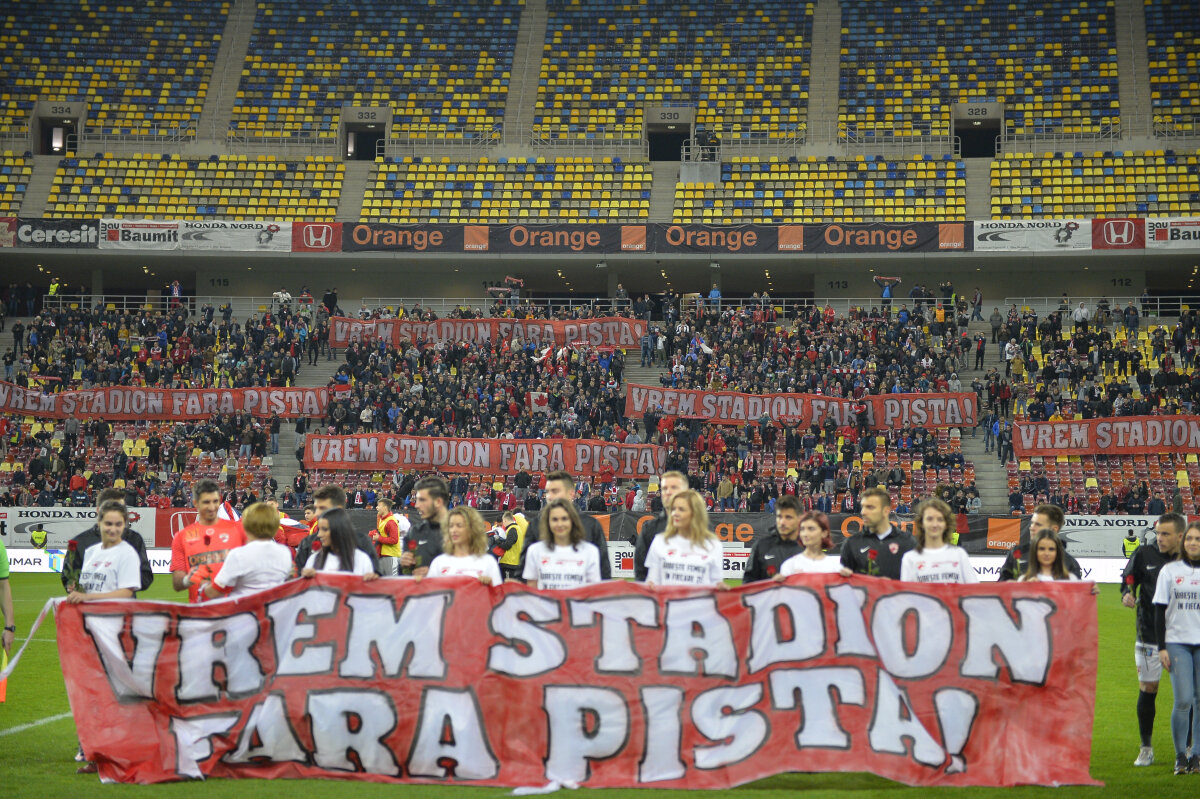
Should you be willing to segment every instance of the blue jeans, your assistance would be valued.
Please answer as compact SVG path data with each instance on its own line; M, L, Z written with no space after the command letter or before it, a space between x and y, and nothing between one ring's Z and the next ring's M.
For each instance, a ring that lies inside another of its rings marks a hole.
M1171 716L1172 737L1177 755L1186 753L1190 715L1193 742L1200 742L1200 707L1196 704L1200 694L1200 644L1185 644L1167 643L1166 647L1171 662L1170 675L1174 697L1174 704Z

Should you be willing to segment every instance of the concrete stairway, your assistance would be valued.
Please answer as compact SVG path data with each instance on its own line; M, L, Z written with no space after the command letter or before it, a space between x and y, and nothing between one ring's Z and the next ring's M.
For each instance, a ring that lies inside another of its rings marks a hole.
M291 420L283 420L279 440L279 453L273 456L272 475L278 483L280 492L290 487L299 467L295 454L298 438L295 432L295 422ZM313 388L326 386L339 365L343 362L340 358L330 361L323 354L315 366L308 366L306 360L301 359L300 371L293 385L297 387ZM316 423L310 420L309 425L309 433L315 431Z
M819 0L814 12L813 19L808 107L808 142L834 140L839 108L839 80L841 17L839 0Z
M653 176L649 212L649 222L669 223L672 219L674 206L675 189L680 175L680 165L678 161L651 162Z
M368 181L375 162L365 161L346 161L342 188L335 220L341 222L358 222L361 218L361 213Z
M23 217L36 218L43 217L60 159L58 156L47 156L39 155L33 157L33 170L18 214Z
M529 133L533 120L533 109L537 95L548 14L545 0L527 0L522 17L512 61L509 86L505 109L503 143L507 147L523 147L529 144Z
M256 12L255 0L235 0L229 12L210 80L205 105L198 124L198 137L211 140L215 145L223 145L226 139L241 74L248 50Z
M1113 19L1117 51L1117 57L1122 138L1144 137L1152 135L1151 85L1149 80L1148 59L1144 7L1140 0L1116 0Z
M994 159L990 158L965 158L966 176L966 218L973 220L983 220L991 218L990 187L990 169Z

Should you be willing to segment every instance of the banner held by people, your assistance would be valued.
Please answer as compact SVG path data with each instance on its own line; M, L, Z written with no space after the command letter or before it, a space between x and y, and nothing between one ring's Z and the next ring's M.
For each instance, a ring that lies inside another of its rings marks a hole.
M1013 450L1018 458L1095 454L1118 455L1173 453L1200 453L1200 416L1177 415L1173 416L1139 416L1052 422L1037 422L1019 421L1014 423Z
M304 464L311 469L390 470L416 468L459 474L505 475L524 470L532 473L565 470L579 476L596 476L610 468L615 478L646 479L661 473L665 464L665 450L658 446L643 444L619 444L591 439L456 439L380 434L342 435L310 435L305 442Z
M860 400L816 394L791 393L759 394L662 388L629 383L627 387L625 414L639 418L652 410L662 415L699 418L710 424L739 425L758 421L765 416L776 423L800 425L821 424L829 417L838 425L855 425L857 417L854 407ZM867 395L861 399L871 429L889 429L908 425L928 428L974 426L978 397L970 392L934 393Z
M325 414L328 401L328 390L323 388L162 389L143 387L119 386L45 393L0 381L0 412L46 419L81 418L95 416L113 421L134 420L203 420L218 414L246 413L263 419L277 413L281 418L320 417Z
M442 319L428 322L404 319L384 319L362 320L334 316L330 321L329 345L338 348L354 343L371 343L381 339L396 347L419 340L430 343L449 342L483 343L505 341L543 345L580 345L626 349L638 346L647 329L645 320L620 317L610 317L576 320L544 320L495 318L473 319Z
M352 575L322 575L232 601L193 606L159 602L102 601L57 608L57 640L80 741L104 781L151 783L207 777L286 778L338 777L378 782L516 786L578 784L595 787L727 788L781 772L867 771L908 784L933 786L1098 784L1088 774L1095 696L1097 641L1095 600L1088 584L925 585L920 593L897 591L891 581L809 574L716 593L611 582L545 595L517 585L486 586L465 578L363 582Z

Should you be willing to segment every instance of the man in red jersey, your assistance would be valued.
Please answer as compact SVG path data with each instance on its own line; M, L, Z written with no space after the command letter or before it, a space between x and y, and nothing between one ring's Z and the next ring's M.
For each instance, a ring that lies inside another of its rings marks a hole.
M196 482L193 488L193 498L198 520L182 530L173 538L171 567L175 591L188 590L190 603L199 602L198 590L200 583L215 578L229 551L244 544L246 540L242 525L238 522L218 519L218 510L221 504L221 490L215 480L203 479Z

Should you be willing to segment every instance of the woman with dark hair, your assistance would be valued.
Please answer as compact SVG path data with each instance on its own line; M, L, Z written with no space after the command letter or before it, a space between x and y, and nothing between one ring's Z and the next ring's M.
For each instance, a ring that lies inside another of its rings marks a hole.
M915 548L904 554L901 563L900 580L909 582L973 584L978 582L978 576L970 564L967 553L959 547L948 543L947 538L955 523L955 516L949 505L935 496L918 503L915 513Z
M1193 748L1200 739L1200 522L1193 522L1187 527L1179 559L1161 567L1153 600L1156 613L1155 629L1160 661L1170 674L1175 701L1171 717L1172 736L1176 751L1175 774L1200 773L1200 754L1194 753L1187 758L1189 715Z
M776 579L780 580L793 574L810 573L838 573L841 569L840 558L826 555L825 551L833 546L827 514L817 511L809 511L802 515L799 522L799 539L803 550L789 558L781 565L780 572Z
M542 590L568 589L601 581L599 548L585 540L587 535L578 512L572 502L561 498L550 501L538 518L539 540L528 547L522 579Z
M131 598L141 586L140 559L134 547L123 539L127 521L127 513L125 505L112 499L101 504L97 511L97 519L102 541L89 547L83 555L83 564L76 583L69 585L68 603L77 603L89 600Z
M426 576L430 578L464 576L476 578L485 585L499 585L502 581L499 566L495 558L487 552L487 524L476 509L467 506L459 506L447 512L446 535L444 542L444 553L437 556L431 562Z
M1051 530L1042 530L1031 543L1032 556L1029 560L1026 572L1021 577L1021 581L1078 581L1078 577L1068 571L1065 564L1065 546L1057 534Z
M312 577L317 572L343 572L361 575L366 582L378 578L374 570L369 556L357 547L357 537L348 511L342 508L332 508L322 513L317 522L317 540L321 545L309 558L301 574L302 577Z

